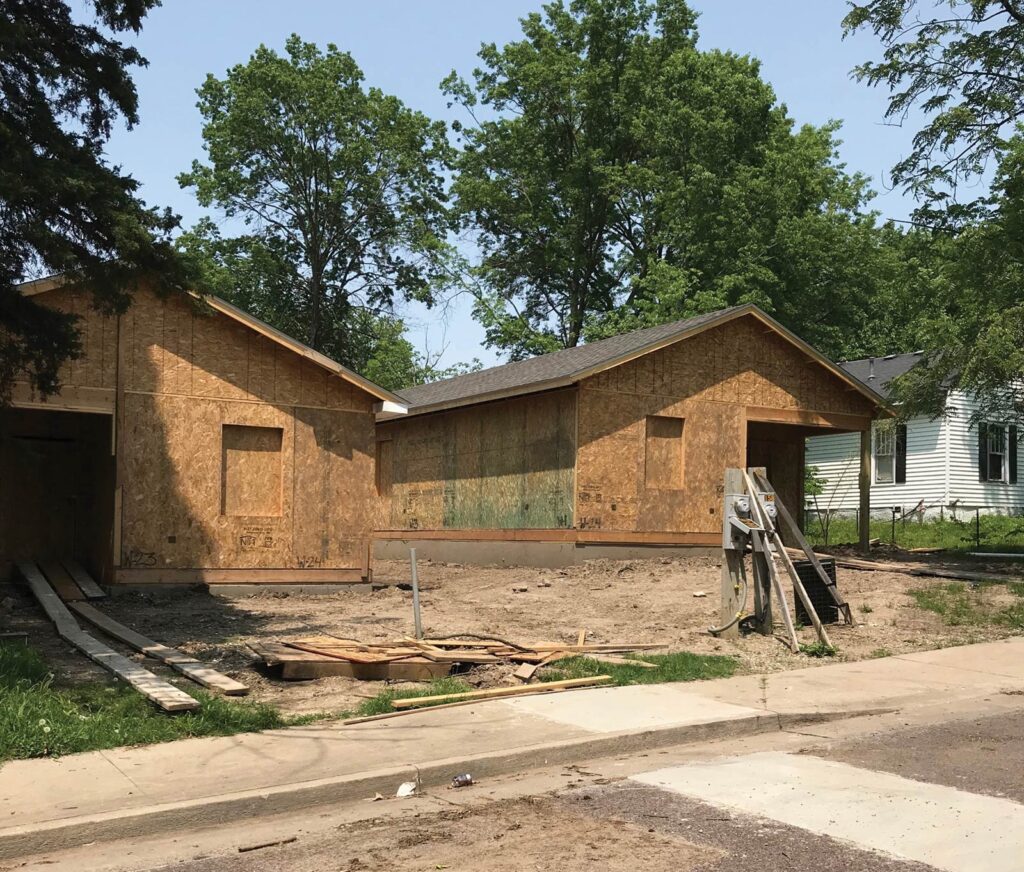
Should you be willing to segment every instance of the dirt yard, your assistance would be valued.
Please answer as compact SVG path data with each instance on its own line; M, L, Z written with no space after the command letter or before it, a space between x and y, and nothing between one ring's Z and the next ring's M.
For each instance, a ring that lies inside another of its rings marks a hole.
M585 627L590 642L657 642L672 650L734 655L745 672L767 672L1000 638L1015 632L1009 625L981 622L950 626L937 614L919 607L908 591L949 585L949 580L911 576L901 572L839 570L839 588L851 605L859 626L832 625L829 629L838 658L819 658L791 654L779 639L752 634L737 640L717 640L705 631L718 617L720 574L717 558L692 557L621 561L594 561L565 569L489 568L420 562L423 618L428 637L468 632L493 635L519 642L570 641ZM265 592L231 600L199 590L123 592L101 604L103 611L149 637L195 655L251 686L253 699L269 702L290 713L346 711L380 691L380 683L330 677L308 682L283 682L256 669L247 641L286 639L325 633L368 641L388 641L412 632L411 592L396 585L409 579L407 565L381 561L374 570L381 587L323 595ZM25 630L62 679L82 679L104 675L57 638L27 593L14 588L0 594L0 621L9 630ZM514 684L512 665L475 668L461 677L476 686ZM976 595L994 606L1021 600L1001 585L983 587ZM815 642L812 628L800 629L802 642ZM1006 563L990 567L993 575L1014 569ZM160 673L163 668L147 660L148 667ZM910 555L919 560L940 558Z

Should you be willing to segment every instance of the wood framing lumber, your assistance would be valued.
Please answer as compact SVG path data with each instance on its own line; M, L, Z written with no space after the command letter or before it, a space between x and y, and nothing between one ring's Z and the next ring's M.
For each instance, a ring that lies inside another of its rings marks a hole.
M766 564L775 594L779 604L787 634L789 647L793 653L797 653L799 649L799 643L792 620L788 605L778 572L774 554L767 540L767 533L753 532L751 537L758 540L758 545L754 548L761 550L766 556ZM770 525L770 521L763 510L757 497L758 491L747 470L742 470L745 485L750 497L750 503L754 519L763 530L767 531Z
M804 606L805 610L810 618L820 642L829 649L833 647L829 637L799 576L792 561L776 531L773 531L779 556L789 575L795 590Z
M605 684L613 680L608 674L591 677L565 680L537 685L495 688L461 693L439 695L395 700L391 703L395 709L403 709L438 703L455 702L465 700L480 700L520 695L527 693L551 691Z
M30 563L19 563L18 568L38 601L55 626L61 637L99 665L113 673L164 710L170 712L196 710L200 704L186 693L107 647L82 630L66 606L62 603L36 566Z
M851 626L855 626L855 621L851 609L838 593L837 586L829 576L798 525L782 501L777 499L776 506L779 515L793 541L797 543L798 549L812 565L824 585L846 620ZM770 481L759 471L754 471L755 482L771 489Z
M528 662L522 664L512 675L517 679L524 682L529 682L540 667L556 661L573 655L564 651L556 651L546 655L536 662L532 663Z
M196 658L154 641L117 622L88 603L77 602L68 604L69 608L110 637L127 645L137 651L162 662L204 687L232 696L248 695L249 687L204 664Z
M1023 579L992 573L988 573L928 566L922 563L879 562L842 557L833 557L838 567L869 571L881 571L901 573L918 577L935 577L974 582L1017 582Z
M40 561L39 566L51 586L62 600L66 602L85 600L86 596L61 564L57 560Z
M28 562L21 562L17 564L18 570L48 617L53 622L58 633L63 638L81 631L80 627L35 564Z
M88 599L99 599L104 598L108 595L93 579L78 562L72 559L65 559L62 562L64 568Z
M581 628L578 633L576 646L581 647L585 644L586 640L587 632L586 628Z
M248 645L267 666L280 668L282 680L311 680L320 678L341 676L363 680L427 681L450 674L452 665L448 663L435 663L417 655L408 659L365 663L327 657L320 654L307 652L277 643L263 642L253 642Z

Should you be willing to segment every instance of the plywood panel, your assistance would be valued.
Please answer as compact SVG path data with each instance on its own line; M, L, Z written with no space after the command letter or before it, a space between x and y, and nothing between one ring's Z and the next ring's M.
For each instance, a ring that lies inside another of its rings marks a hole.
M282 499L282 450L283 428L224 424L222 428L222 467L221 474L222 496L222 514L232 516L276 517L281 515Z
M300 410L297 417L295 435L294 553L297 564L304 568L315 569L360 565L367 546L369 532L376 520L374 493L374 423L370 414L319 410Z
M382 425L379 432L393 440L390 527L395 529L538 528L571 526L575 427L575 399L572 391L561 391Z
M722 475L726 466L743 466L746 460L746 411L749 407L767 415L773 409L790 416L814 410L818 421L857 421L874 413L871 403L752 316L731 322L665 348L584 381L580 387L580 426L577 471L576 527L587 530L713 534L720 529ZM676 479L679 460L667 431L651 443L650 436L665 418L683 417L681 488L664 487L665 483ZM799 483L798 458L788 456L785 478L794 495Z

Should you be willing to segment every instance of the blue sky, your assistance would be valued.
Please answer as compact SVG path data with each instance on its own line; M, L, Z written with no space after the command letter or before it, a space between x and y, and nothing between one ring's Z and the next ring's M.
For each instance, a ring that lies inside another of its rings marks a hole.
M179 189L174 177L203 154L195 90L209 72L221 76L228 67L246 60L260 42L279 49L291 32L322 45L330 41L353 54L368 82L400 97L407 104L436 118L455 119L458 109L448 109L437 84L453 68L466 75L473 69L481 42L504 43L520 35L518 18L541 7L541 0L223 0L164 0L165 5L150 14L136 43L151 65L136 72L141 121L131 132L118 131L109 145L110 158L143 183L142 196L151 204L172 207L188 227L203 214L190 191ZM841 26L847 3L843 0L691 0L699 13L700 46L749 54L762 60L762 73L798 123L843 122L841 155L848 168L869 175L878 194L874 207L886 217L905 218L912 206L898 191L887 190L886 171L908 150L912 130L883 124L887 94L851 80L850 71L857 62L878 56L879 46L867 33L843 40ZM495 352L482 347L483 332L470 316L468 302L457 298L445 312L417 307L404 312L413 344L420 350L443 351L442 364L479 357L486 365L499 361Z

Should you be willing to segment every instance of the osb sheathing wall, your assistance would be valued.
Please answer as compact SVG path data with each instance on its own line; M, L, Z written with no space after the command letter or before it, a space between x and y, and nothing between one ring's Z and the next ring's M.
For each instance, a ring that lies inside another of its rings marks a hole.
M576 504L576 527L584 530L634 532L721 533L722 470L745 465L748 409L806 410L869 417L874 412L871 403L751 315L727 323L584 380L580 385ZM682 418L682 477L651 488L645 467L648 415Z
M87 307L87 296L70 288L46 293L46 304L81 313L85 355L68 366L60 399L99 390L117 395L117 458L118 518L114 543L122 569L335 569L363 567L374 518L374 397L237 322L181 297L165 301L145 292L138 294L130 311L119 319L101 317ZM257 429L241 430L243 440L233 449L224 442L224 425ZM225 494L225 473L234 470L232 485L239 493ZM246 460L246 432L252 437L252 463ZM239 507L249 507L254 514L240 514Z
M381 424L378 429L378 472L384 504L384 528L393 530L464 529L542 529L572 527L573 475L575 444L575 390L569 389Z

